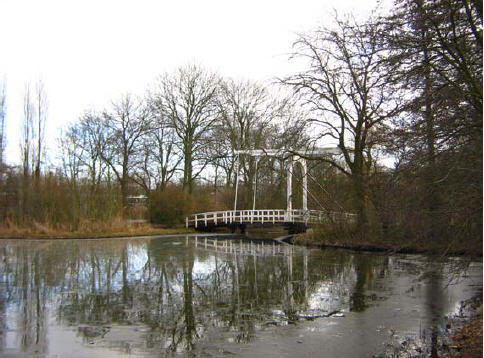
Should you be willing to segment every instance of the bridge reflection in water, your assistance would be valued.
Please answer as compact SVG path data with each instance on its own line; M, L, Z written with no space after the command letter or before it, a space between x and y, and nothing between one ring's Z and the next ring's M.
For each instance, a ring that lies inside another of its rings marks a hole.
M216 238L209 238L205 236L200 237L196 235L193 237L186 236L186 246L189 246L190 241L198 249L202 248L207 250L236 255L251 256L289 256L294 254L294 246L270 240L257 242L240 240L228 240L224 239L220 240ZM307 248L298 248L306 252Z
M288 321L296 321L299 319L313 319L319 317L328 317L339 312L340 301L335 307L335 303L332 298L324 304L318 303L318 310L311 310L308 300L311 294L310 290L308 264L309 249L302 247L295 247L282 241L266 240L236 240L203 236L196 235L193 237L186 236L185 245L187 248L191 246L198 250L203 249L216 255L225 254L228 256L226 260L231 261L234 268L234 280L237 297L240 299L238 292L240 288L239 269L239 259L246 261L251 257L253 264L253 287L256 297L258 294L258 265L271 257L280 260L285 263L281 268L285 266L285 275L281 309L273 311L274 315L283 318ZM303 274L298 277L297 284L299 288L297 295L306 303L301 306L295 303L294 276L295 269L293 262L297 250L297 256L303 259L296 271ZM306 311L300 311L304 307Z

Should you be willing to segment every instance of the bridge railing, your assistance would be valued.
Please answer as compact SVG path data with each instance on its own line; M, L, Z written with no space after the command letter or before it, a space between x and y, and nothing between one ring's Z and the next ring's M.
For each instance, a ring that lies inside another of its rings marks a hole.
M270 209L259 209L255 210L220 211L199 213L190 216L186 218L186 227L207 227L208 225L247 224L259 223L261 224L270 223L274 224L279 223L301 223L308 224L321 223L329 220L334 221L352 221L355 215L350 213L312 210L304 210L296 209L292 210Z

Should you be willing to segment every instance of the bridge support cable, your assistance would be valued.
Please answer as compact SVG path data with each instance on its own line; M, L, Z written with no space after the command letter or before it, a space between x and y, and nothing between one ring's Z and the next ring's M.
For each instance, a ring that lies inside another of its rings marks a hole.
M308 172L308 177L319 186L321 190L325 192L337 206L344 211L345 209L324 187L311 175ZM321 204L319 204L321 208L325 209L323 208L325 207ZM314 197L314 195L311 196Z
M308 178L318 186L330 199L333 202L341 209L341 212L346 212L344 207L335 199L333 195L329 192L311 175L308 167L305 158L301 158L305 161L303 162L300 161L302 165L302 181L295 177L298 185L302 183L303 188L303 208L306 207L307 211L307 205L308 204L304 205L304 200L308 201L304 197L304 193L310 197L317 205L320 209L324 211L328 211L328 208L309 190L307 180L308 182ZM303 182L306 181L306 183Z

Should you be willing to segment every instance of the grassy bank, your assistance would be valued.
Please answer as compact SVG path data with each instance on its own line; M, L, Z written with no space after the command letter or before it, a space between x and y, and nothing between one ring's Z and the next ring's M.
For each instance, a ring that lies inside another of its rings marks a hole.
M147 223L139 224L128 223L122 220L115 220L110 222L83 222L75 228L68 226L53 227L48 225L37 223L33 223L27 226L20 227L20 226L9 224L0 227L0 239L77 239L118 237L141 236L167 235L192 233L194 231L181 226L165 227L154 226Z
M344 248L362 251L374 251L404 253L423 253L439 255L465 255L478 257L482 257L482 240L478 239L471 241L464 241L457 239L450 241L444 241L437 238L433 241L416 236L411 238L394 235L389 234L367 239L362 239L352 227L348 226L332 225L334 226L317 227L310 229L305 233L295 235L293 242L297 244L323 248L324 247Z

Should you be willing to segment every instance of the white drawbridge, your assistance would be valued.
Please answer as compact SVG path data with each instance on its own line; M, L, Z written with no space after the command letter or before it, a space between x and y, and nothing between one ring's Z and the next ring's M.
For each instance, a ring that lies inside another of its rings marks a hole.
M218 226L227 226L233 229L238 226L244 231L246 225L275 225L298 226L305 229L308 225L321 223L328 220L336 221L353 219L355 215L349 213L308 210L308 175L306 158L310 156L334 156L342 153L338 147L330 147L306 151L296 151L280 149L254 150L238 150L233 152L236 157L236 172L234 210L200 213L194 214L186 218L186 227L193 227L200 230L211 230ZM254 177L254 185L252 209L243 210L237 209L240 164L239 159L241 154L256 157L256 174L259 157L269 156L283 158L288 162L287 172L286 209L256 209L257 181ZM293 209L292 196L292 178L294 165L301 164L302 176L302 209Z

